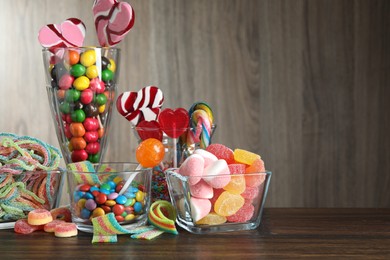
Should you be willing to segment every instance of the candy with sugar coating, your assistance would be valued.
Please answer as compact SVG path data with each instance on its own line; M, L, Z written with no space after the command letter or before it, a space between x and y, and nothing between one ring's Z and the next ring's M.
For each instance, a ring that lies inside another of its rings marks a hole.
M233 151L229 148L224 145L216 143L212 144L211 144L205 149L209 152L213 154L219 159L223 159L229 164L235 163Z
M197 184L193 185L190 185L190 191L192 196L198 198L202 198L209 199L213 197L213 188L207 183L203 180L200 180Z
M49 211L45 209L34 209L28 213L28 223L31 225L43 225L48 223L52 221L53 219L51 214L50 211Z
M243 206L245 202L244 198L240 195L234 194L228 191L224 191L218 198L215 203L214 206L214 211L218 214L222 216L230 216L234 214Z
M234 160L239 163L243 163L247 165L252 165L252 163L256 160L261 158L260 155L250 152L246 150L240 149L235 149L233 155L234 153Z
M204 161L204 166L205 168L212 163L218 160L218 159L215 155L211 153L206 150L202 149L196 149L194 152L194 154L198 154L202 156L203 157L205 162Z
M214 188L222 188L224 187L230 182L231 178L229 169L227 164L225 160L220 159L214 162L204 169L203 178L208 184Z
M250 187L257 187L261 185L265 180L266 177L264 164L263 160L259 158L254 161L250 166L246 168L246 173L245 177L246 181L246 185Z
M230 222L245 222L251 219L254 213L254 206L250 203L245 203L236 213L232 215L227 217L227 220Z
M41 230L42 228L42 226L38 225L30 225L27 220L28 219L20 219L15 222L14 229L15 232L21 234L29 234L37 230Z
M245 176L242 174L238 174L231 176L230 182L222 189L229 191L234 194L240 194L244 192L246 188L245 181Z
M57 237L62 237L62 238L66 237L70 237L77 236L78 232L77 227L75 223L65 223L67 222L56 225L54 231L54 235Z
M196 224L203 225L217 225L225 223L227 220L228 219L224 216L221 216L215 213L216 212L211 212L203 218L197 221Z
M179 168L179 172L181 175L190 177L188 181L190 185L194 185L200 181L202 177L204 170L204 161L203 157L197 154L193 154L187 158Z
M201 219L210 213L211 207L212 206L210 200L206 199L194 198L194 197L190 199L191 209L191 215L194 222L195 222Z
M55 231L55 227L60 224L65 223L67 223L63 220L57 219L54 219L54 220L44 225L44 231L49 233L53 233Z

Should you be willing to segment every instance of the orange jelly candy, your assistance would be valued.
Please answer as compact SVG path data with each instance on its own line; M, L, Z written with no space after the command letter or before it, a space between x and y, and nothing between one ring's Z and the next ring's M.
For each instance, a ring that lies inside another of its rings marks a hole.
M245 173L249 175L245 175L246 182L246 186L251 187L257 187L261 185L265 180L266 175L264 174L265 170L264 163L262 159L256 159L248 168L247 166Z
M227 220L228 219L224 216L221 216L214 212L212 212L210 213L201 219L196 222L196 224L203 225L217 225L225 223Z
M234 152L234 160L239 163L243 163L249 165L251 165L256 159L260 159L261 158L260 155L254 153L241 149L235 149Z
M230 216L234 214L244 205L245 201L245 199L240 195L234 194L228 191L224 191L218 198L214 205L214 210L218 215L225 216Z
M230 192L234 194L240 194L244 192L246 188L246 183L245 176L242 174L238 174L236 175L232 175L231 178L230 182L224 187L222 188L225 190Z

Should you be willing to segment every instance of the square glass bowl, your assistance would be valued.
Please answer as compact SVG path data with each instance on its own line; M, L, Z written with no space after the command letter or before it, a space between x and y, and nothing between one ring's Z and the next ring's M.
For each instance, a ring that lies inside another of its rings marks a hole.
M171 201L177 210L177 224L181 227L190 232L196 234L205 234L209 233L248 230L257 228L260 224L265 202L272 173L268 171L248 174L239 174L207 176L183 176L177 173L177 169L167 169L166 174ZM219 189L207 187L208 181L221 179L221 183L226 178L230 179L229 184ZM245 180L249 185L251 186L245 186ZM198 184L190 185L194 183Z
M38 171L25 171L21 173L0 173L0 229L13 228L16 221L20 219L25 219L30 211L34 209L41 208L49 210L58 207L61 199L61 195L65 172L60 170L45 171L42 170Z
M123 228L130 230L136 227L143 225L147 222L147 215L150 205L150 196L152 168L140 168L136 163L102 163L100 164L91 164L92 169L68 170L67 172L70 201L70 205L72 216L72 220L77 226L79 230L91 233L93 232L92 218L113 212L116 219Z

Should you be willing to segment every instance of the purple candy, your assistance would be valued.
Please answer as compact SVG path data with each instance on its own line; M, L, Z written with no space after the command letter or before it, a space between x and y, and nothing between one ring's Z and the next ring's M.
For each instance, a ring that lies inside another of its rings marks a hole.
M85 203L85 208L91 211L95 209L97 205L95 201L92 199L88 199Z
M112 193L110 193L107 197L109 198L107 199L114 200L118 197L119 194L115 192Z

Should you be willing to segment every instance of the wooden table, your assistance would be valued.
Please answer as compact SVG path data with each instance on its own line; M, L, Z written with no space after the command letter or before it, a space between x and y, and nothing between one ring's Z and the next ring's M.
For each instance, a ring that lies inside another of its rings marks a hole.
M221 259L232 258L236 259L273 258L277 259L292 258L333 258L390 259L390 209L307 209L267 208L264 212L262 223L257 230L228 233L218 233L210 235L197 235L189 233L183 230L179 230L179 235L164 234L160 237L151 241L131 239L128 235L120 235L117 243L108 244L91 244L91 234L80 232L77 237L69 238L57 238L53 235L43 232L37 232L27 235L16 234L11 230L0 230L0 259L23 258L27 259L36 258L56 258L91 259L99 257L108 258L139 258L148 259L153 258L176 259Z

